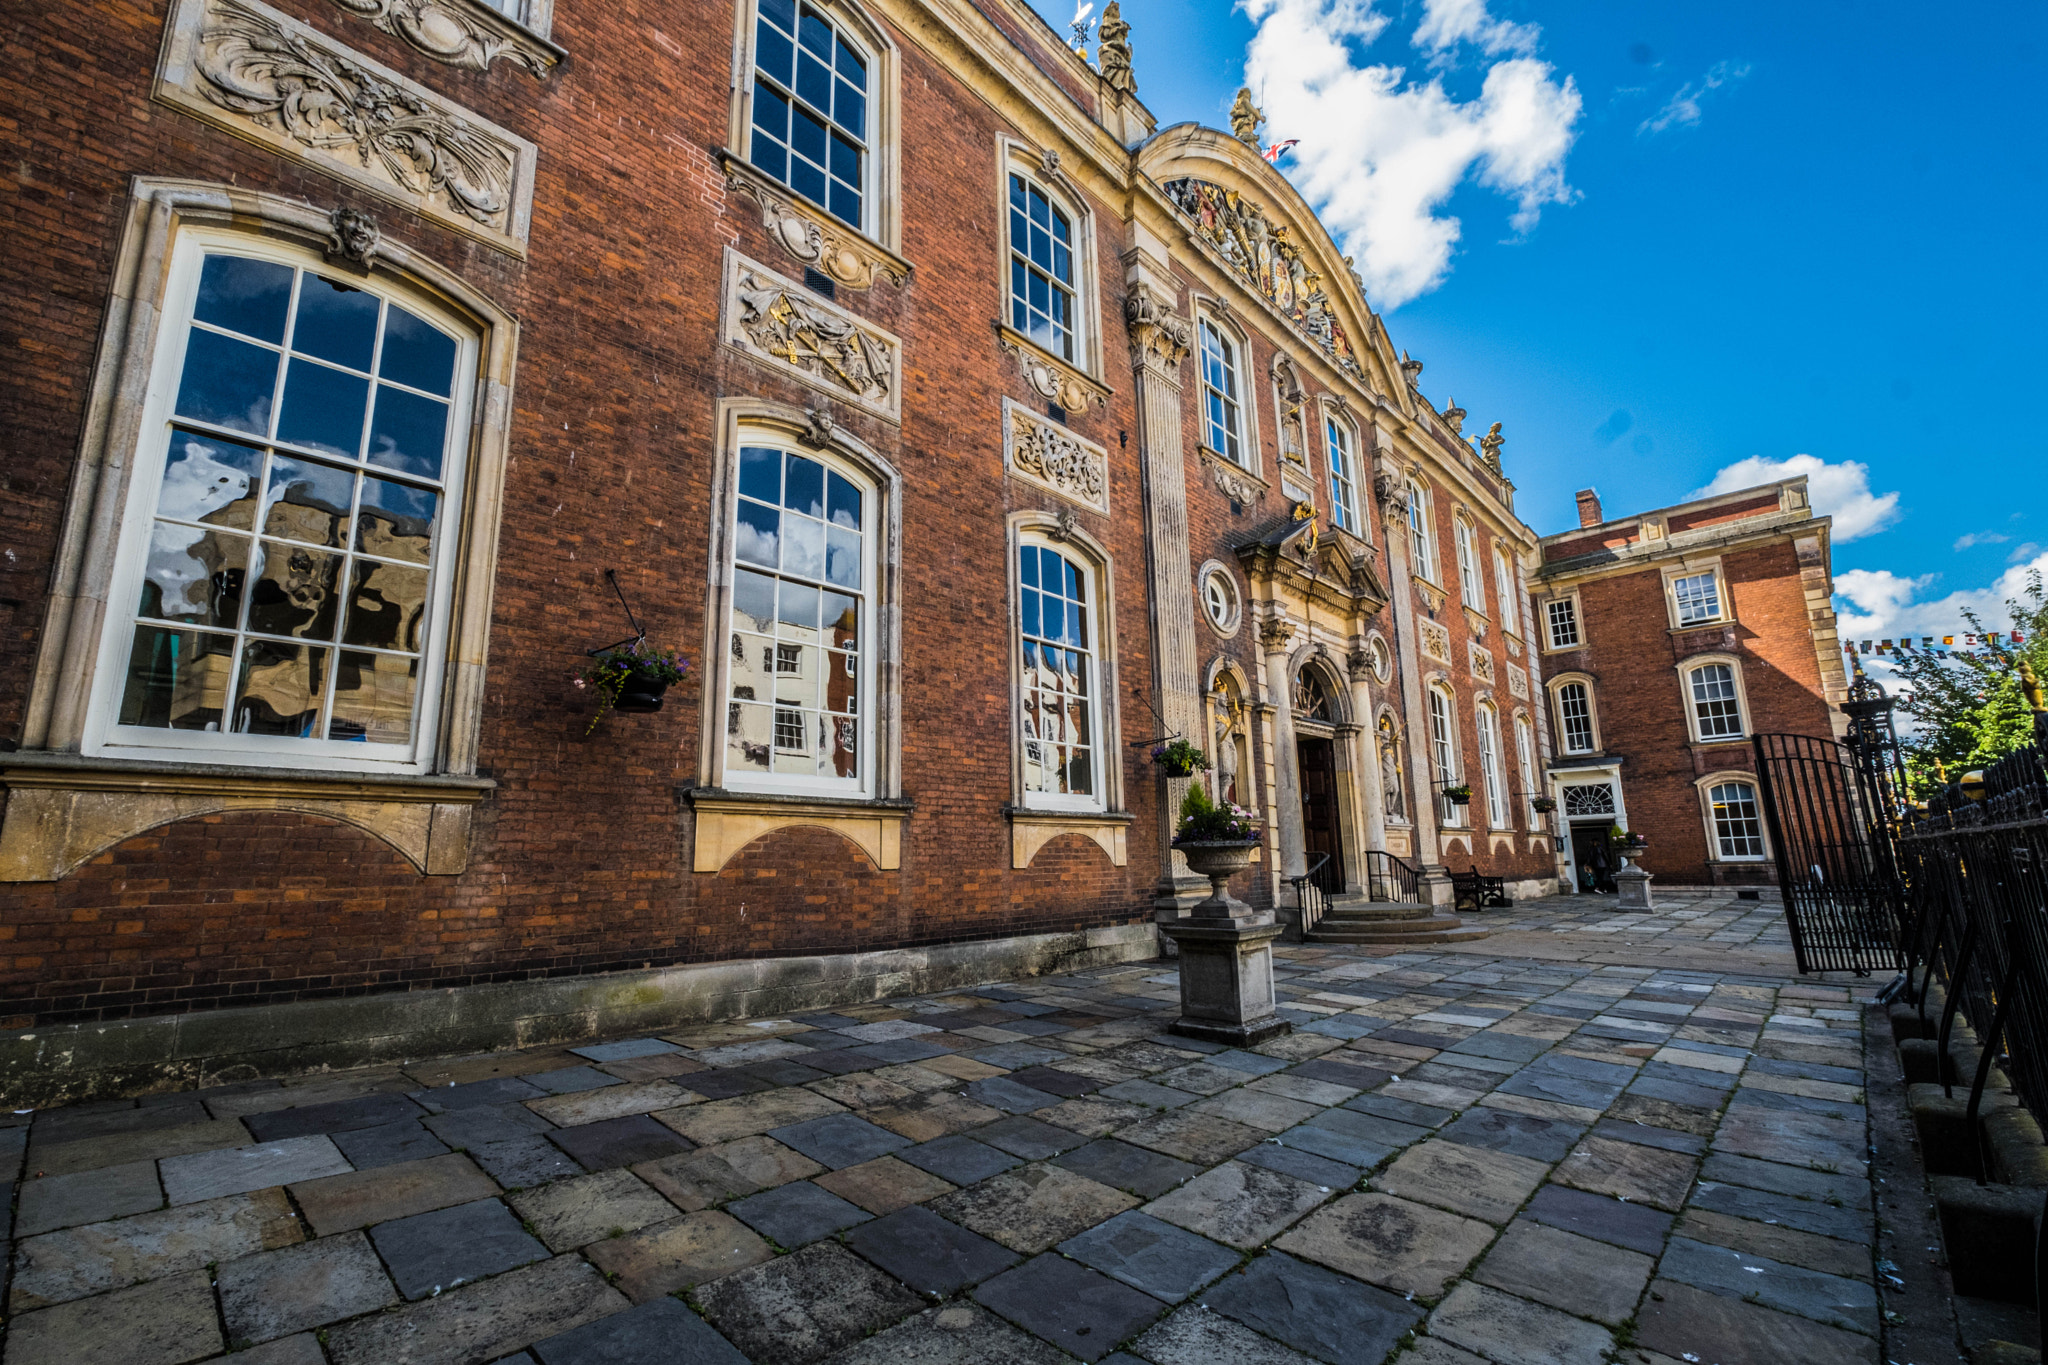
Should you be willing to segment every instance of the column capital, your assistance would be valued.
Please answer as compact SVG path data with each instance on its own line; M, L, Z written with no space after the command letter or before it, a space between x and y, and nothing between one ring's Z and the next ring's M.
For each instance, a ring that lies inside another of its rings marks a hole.
M1268 653L1286 653L1295 629L1293 622L1283 616L1275 615L1266 617L1260 622L1258 636L1261 647Z
M1171 376L1188 354L1192 344L1192 323L1172 310L1172 301L1141 280L1132 285L1125 301L1125 313L1130 335L1132 367L1136 370L1148 370Z

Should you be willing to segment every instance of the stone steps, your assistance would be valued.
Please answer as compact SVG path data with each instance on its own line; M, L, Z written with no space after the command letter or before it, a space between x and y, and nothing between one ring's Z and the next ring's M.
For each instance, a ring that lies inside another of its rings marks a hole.
M1429 906L1414 903L1356 902L1335 904L1305 937L1310 942L1365 944L1460 942L1488 937L1490 930L1465 924L1459 916L1435 913Z

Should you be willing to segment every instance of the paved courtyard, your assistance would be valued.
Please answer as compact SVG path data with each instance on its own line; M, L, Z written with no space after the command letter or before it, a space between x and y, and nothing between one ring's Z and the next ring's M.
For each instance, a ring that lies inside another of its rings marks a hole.
M1618 916L1604 903L1560 898L1479 916L1494 938L1427 951L1282 945L1275 974L1294 1032L1248 1052L1167 1035L1178 997L1171 964L1143 964L645 1037L226 1086L14 1116L3 1136L11 1192L4 1365L179 1365L232 1352L237 1365L398 1365L506 1361L524 1365L1047 1365L1075 1360L1157 1365L1584 1365L1843 1365L1878 1361L1860 1004L1878 983L1814 984L1794 976L1776 903L1668 892L1655 914Z

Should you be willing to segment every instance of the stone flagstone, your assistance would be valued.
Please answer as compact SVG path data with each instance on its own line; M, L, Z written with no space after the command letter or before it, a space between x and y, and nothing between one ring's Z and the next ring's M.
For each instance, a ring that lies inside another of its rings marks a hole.
M1276 1248L1394 1291L1427 1299L1442 1295L1447 1284L1461 1275L1494 1238L1494 1229L1482 1222L1380 1193L1350 1194L1327 1209L1317 1212L1275 1242Z

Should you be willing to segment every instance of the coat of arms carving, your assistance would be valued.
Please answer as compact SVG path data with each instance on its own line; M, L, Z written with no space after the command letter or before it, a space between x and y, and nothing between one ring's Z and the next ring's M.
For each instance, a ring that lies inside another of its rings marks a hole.
M893 421L901 408L898 378L900 344L895 337L837 308L767 268L729 251L727 256L726 339L748 353L771 362L809 384Z

